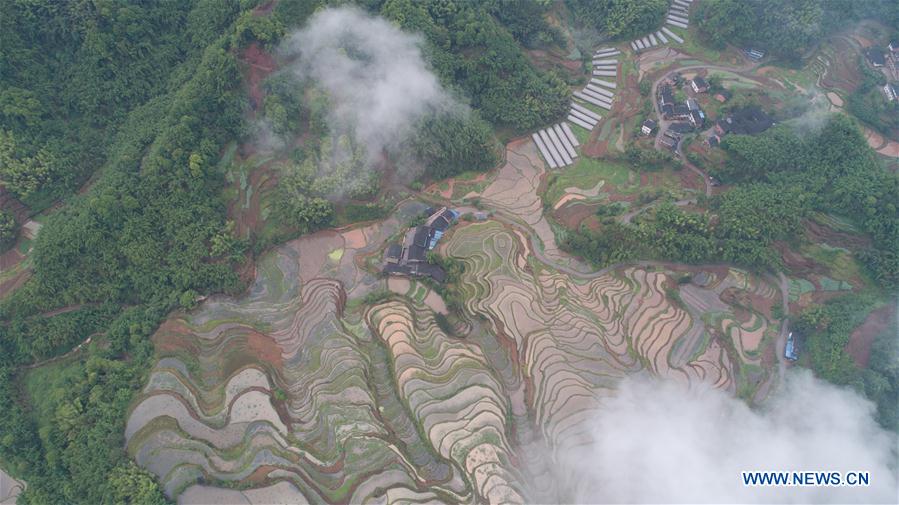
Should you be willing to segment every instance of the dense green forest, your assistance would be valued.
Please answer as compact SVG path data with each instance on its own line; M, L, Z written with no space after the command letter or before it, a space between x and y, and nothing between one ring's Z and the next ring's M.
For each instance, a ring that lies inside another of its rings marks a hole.
M625 38L644 35L648 32L657 30L662 23L669 4L668 0L566 0L567 4L575 16L584 23L613 38Z
M890 0L869 0L862 2L850 0L771 0L763 2L756 2L737 0L706 0L697 4L693 14L703 43L716 47L723 47L727 44L743 47L754 47L766 50L778 58L797 61L823 36L834 31L847 27L847 23L866 18L879 19L899 30L899 4Z
M735 183L735 187L710 201L707 209L703 214L690 213L670 204L662 204L636 225L606 225L602 232L571 233L565 236L562 244L599 265L639 258L657 258L687 263L730 262L757 270L771 270L780 267L780 257L771 246L776 240L796 244L802 241L802 218L812 211L830 212L851 217L873 240L872 247L856 252L880 286L893 290L899 283L899 181L876 160L856 124L845 115L833 115L818 133L802 138L789 125L780 125L760 135L728 135L720 145L728 154L726 165L711 174L726 182Z
M0 27L0 180L35 212L61 201L34 242L32 279L0 303L0 458L3 467L29 484L18 503L165 503L154 478L132 464L124 450L123 431L127 408L154 360L150 335L173 308L192 308L201 294L242 290L235 268L250 244L234 237L222 196L224 180L215 165L226 142L250 135L242 116L247 104L241 85L237 51L255 41L272 51L289 27L300 26L323 2L279 2L267 17L251 13L257 2L224 0L48 3L2 0ZM567 108L568 88L559 77L533 67L520 49L559 42L560 34L543 20L546 4L515 0L480 3L440 1L408 2L360 2L370 13L382 13L405 28L425 33L427 58L445 85L474 106L470 113L425 119L411 145L431 178L493 167L499 158L490 124L521 130L559 118ZM332 136L323 118L326 100L309 100L308 89L277 77L267 80L263 112L279 135L310 134L311 140L283 161L285 177L279 189L299 232L330 224L335 209L323 195L340 182L340 177L320 178L328 149L352 139ZM51 377L38 398L30 398L22 388L29 365L63 356L90 337L92 342L79 353L43 367ZM346 216L363 219L384 211L376 204L347 204ZM18 226L4 213L0 222L0 242L9 247ZM372 185L352 189L354 197L370 197ZM337 171L355 171L359 159L351 159Z
M882 425L894 431L899 431L899 407L896 400L899 395L899 346L895 337L895 328L888 328L876 337L870 351L868 366L861 370L845 350L852 332L874 307L875 303L870 296L846 295L821 305L813 305L800 314L794 326L809 357L809 365L818 376L840 385L850 385L877 404L877 418Z

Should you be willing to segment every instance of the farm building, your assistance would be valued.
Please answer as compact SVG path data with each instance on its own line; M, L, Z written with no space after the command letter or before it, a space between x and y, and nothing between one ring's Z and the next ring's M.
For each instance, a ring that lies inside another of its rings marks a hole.
M444 282L446 275L440 266L427 263L427 252L433 249L445 232L458 217L458 213L445 207L443 207L430 215L423 225L412 228L406 232L402 245L396 244L391 244L386 251L384 273L395 275L427 276L439 282Z
M668 132L678 133L679 134L683 134L688 133L693 131L693 127L687 122L676 122L669 125Z
M645 135L651 135L653 130L656 128L656 122L651 119L646 119L642 124L641 128L641 132Z
M883 50L879 48L875 47L870 47L865 52L866 57L873 67L883 67L885 64L885 58Z
M403 247L399 244L391 244L387 249L385 255L385 262L389 264L398 264L402 255Z
M770 128L774 123L768 115L759 106L748 106L734 111L729 114L723 119L717 121L716 128L718 134L721 135L732 133L737 134L758 134Z
M691 110L688 116L688 120L693 127L698 129L702 127L704 122L705 116L701 110L697 109L698 110Z
M747 56L751 59L756 60L761 60L765 55L764 51L752 48L750 48L744 51Z
M704 93L708 91L710 87L708 83L704 78L697 76L690 83L691 87L695 93Z
M665 119L687 119L690 114L690 111L686 104L674 104L671 108L669 113L665 113ZM664 114L665 109L663 109Z
M666 84L660 88L659 97L659 102L660 106L664 106L669 104L673 105L675 100L673 92L671 86Z
M892 102L897 99L897 87L893 84L888 83L883 87L883 91L888 101Z

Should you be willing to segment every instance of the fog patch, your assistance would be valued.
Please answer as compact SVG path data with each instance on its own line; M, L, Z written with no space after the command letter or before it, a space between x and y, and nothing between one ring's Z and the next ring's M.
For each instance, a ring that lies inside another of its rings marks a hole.
M592 423L593 445L559 454L559 488L573 493L565 498L583 503L846 503L897 502L896 435L881 429L873 419L874 405L850 391L826 384L804 371L789 373L783 389L760 411L750 410L746 404L724 392L703 387L689 389L676 383L630 378L623 382L616 395L606 401ZM867 471L871 473L870 487L743 487L741 471Z
M449 111L463 113L468 109L458 104L442 87L438 79L428 66L422 54L423 40L421 36L404 32L383 18L371 16L354 7L326 8L311 17L306 27L287 35L278 50L281 59L288 62L284 70L294 76L298 83L310 82L328 96L327 123L334 145L330 153L330 163L323 163L324 167L338 165L361 149L365 174L369 175L381 165L387 152L398 158L402 153L401 147L415 134L415 125L428 115ZM354 153L346 152L346 146L336 141L339 137L350 138ZM407 171L416 169L405 162L402 168Z

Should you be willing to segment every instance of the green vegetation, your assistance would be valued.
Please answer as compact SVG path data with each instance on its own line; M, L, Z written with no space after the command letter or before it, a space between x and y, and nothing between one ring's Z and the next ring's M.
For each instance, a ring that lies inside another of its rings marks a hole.
M692 213L680 209L670 202L658 206L643 220L636 225L607 224L598 232L583 231L566 235L561 245L599 265L648 258L655 258L686 263L701 263L725 261L755 269L771 269L779 266L779 259L770 245L776 240L789 239L800 230L801 213L795 196L768 185L750 185L739 187L713 200L710 211L702 214Z
M512 16L508 2L464 2L449 0L386 0L380 10L380 14L396 22L404 29L423 33L429 42L426 53L435 70L444 82L462 90L471 98L471 103L485 119L498 126L510 126L518 130L525 130L544 125L562 116L567 109L570 92L566 84L559 76L536 69L529 62L516 43L516 35L520 39L542 38L540 33L546 33L545 23L542 19L543 6L536 2L534 7L521 10ZM501 22L509 23L510 29L506 28Z
M10 249L15 243L18 232L18 226L12 214L11 213L0 210L0 254Z
M853 386L877 404L877 420L888 429L899 431L899 408L895 402L899 392L899 348L891 327L876 337L871 349L868 365L864 370L858 367L846 350L852 332L875 307L875 302L868 296L848 295L830 301L823 305L813 305L801 313L794 327L801 336L809 357L809 365L819 376L836 384Z
M862 80L858 88L848 97L847 108L857 118L875 129L888 134L893 130L899 130L899 101L886 102L882 88L886 82L883 74L870 68L860 55L858 65Z
M764 2L743 2L739 0L710 0L699 3L693 12L701 41L717 48L722 48L729 43L743 48L750 46L769 51L776 57L794 61L798 60L825 34L845 27L846 23L868 17L875 18L894 25L899 24L899 10L895 9L895 4L887 0L875 0L862 2L803 0L771 0Z
M721 146L730 155L727 163L713 174L726 181L764 181L793 192L801 197L801 209L844 215L852 218L862 230L870 234L874 243L874 248L858 252L859 258L869 267L875 280L887 287L899 285L899 211L899 180L878 163L856 125L845 116L835 114L817 134L801 138L787 126L778 126L758 136L729 135L723 140Z
M668 8L668 2L664 0L567 0L568 5L578 18L594 28L614 38L625 38L640 35L644 35L648 32L658 29Z

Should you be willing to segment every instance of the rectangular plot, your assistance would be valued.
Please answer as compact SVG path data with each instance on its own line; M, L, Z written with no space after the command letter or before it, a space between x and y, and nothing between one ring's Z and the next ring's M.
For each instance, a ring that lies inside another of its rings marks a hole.
M658 41L653 33L649 35L650 42L651 42L653 46L658 45Z
M572 103L571 105L574 110L579 112L586 116L595 120L595 121L599 121L602 117L600 115L585 107L581 105L576 103Z
M663 35L661 31L659 31L654 34L658 37L662 44L666 44L668 43L668 39Z
M543 142L539 135L536 133L532 133L532 138L541 154L547 163L551 168L559 168L555 161L550 155Z
M567 123L564 122L560 124L562 129L567 137L569 141L574 147L578 147L579 143L576 137L570 128Z
M618 76L616 71L608 70L594 70L591 75L602 77L614 77Z
M585 94L581 92L576 91L572 94L578 98L589 103L593 104L606 109L611 109L609 102L601 101L591 96Z
M567 118L568 121L589 131L592 130L592 126L577 118L572 116L573 115L569 115Z
M662 27L662 31L678 43L682 43L684 42L682 38L666 27Z
M554 128L550 127L546 129L547 133L558 151L566 162L566 165L570 165L573 161L573 159L576 155L572 147L569 152L569 148L563 140L564 134L561 138Z
M633 50L633 51L637 52L638 50L638 48L635 41L632 41L630 44Z
M547 148L547 149L556 162L557 166L560 167L566 165L561 155L556 151L555 147L551 141L545 130L540 130L539 133L540 136Z
M637 39L635 42L640 50L642 50L646 47L645 46L642 41L643 40Z
M674 26L686 29L688 28L688 25L684 23L668 18L667 23Z
M675 14L669 14L667 19L678 21L687 25L689 21L688 18L683 17Z
M580 119L589 125L593 126L599 121L596 119L588 116L577 110L571 109L569 112L569 114Z
M614 89L617 87L617 84L614 82L604 80L596 78L593 78L589 81L593 84L595 84L609 88Z
M646 48L650 48L652 46L648 37L643 37L641 40Z
M607 90L601 88L592 84L588 84L585 88L596 93L605 96L610 99L614 97L613 93Z
M594 57L606 57L615 56L621 54L621 51L617 49L612 48L610 49L606 49L598 50L594 53Z
M609 98L594 92L588 89L581 90L586 95L590 96L596 99L609 105L611 105L612 100Z
M593 59L592 61L593 65L616 65L617 67L618 60L613 58L611 59Z

